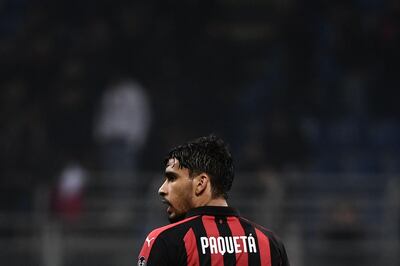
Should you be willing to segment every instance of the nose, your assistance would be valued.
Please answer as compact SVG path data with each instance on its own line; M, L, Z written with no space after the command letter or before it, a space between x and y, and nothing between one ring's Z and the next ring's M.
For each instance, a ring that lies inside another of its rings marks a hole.
M160 187L158 191L158 194L161 196L165 196L167 194L166 189L166 184L167 180L166 179Z

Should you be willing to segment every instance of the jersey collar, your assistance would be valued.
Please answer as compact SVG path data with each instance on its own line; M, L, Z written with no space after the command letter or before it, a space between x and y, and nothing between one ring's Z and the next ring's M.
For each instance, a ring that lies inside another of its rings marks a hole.
M199 207L189 210L186 216L186 218L193 216L202 215L224 216L240 216L239 211L235 209L230 207L216 206L201 206L203 207Z

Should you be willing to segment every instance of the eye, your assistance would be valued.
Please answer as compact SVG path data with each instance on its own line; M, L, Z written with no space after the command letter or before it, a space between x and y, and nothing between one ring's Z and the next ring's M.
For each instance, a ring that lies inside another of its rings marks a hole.
M178 177L174 174L168 173L165 177L168 182L172 182L176 180L177 178Z
M170 182L172 182L176 180L176 176L167 176L166 179Z

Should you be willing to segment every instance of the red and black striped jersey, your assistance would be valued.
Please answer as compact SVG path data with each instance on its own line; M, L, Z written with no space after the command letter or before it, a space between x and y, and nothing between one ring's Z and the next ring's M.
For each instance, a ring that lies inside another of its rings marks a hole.
M232 265L249 266L289 266L287 255L283 243L270 231L241 217L236 209L225 207L204 206L190 210L185 219L179 222L155 229L147 236L140 253L138 257L138 266L183 266L187 265L194 266L228 266Z

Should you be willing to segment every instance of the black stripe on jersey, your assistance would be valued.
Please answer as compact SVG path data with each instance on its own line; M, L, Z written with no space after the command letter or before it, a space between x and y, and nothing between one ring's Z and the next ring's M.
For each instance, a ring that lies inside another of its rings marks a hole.
M229 236L230 238L232 235L232 233L227 222L227 220L225 216L219 216L221 217L216 216L215 218L215 222L217 226L219 233L220 236L223 237ZM235 253L230 253L232 254L226 253L223 255L224 261L224 265L236 265L236 257Z
M250 266L261 265L260 254L259 252L260 248L258 244L258 241L255 229L253 225L247 222L247 221L240 218L239 219L241 224L244 230L246 236L249 236L250 234L255 238L257 245L257 253L248 253L248 265Z
M200 239L200 237L205 236L207 236L207 234L202 221L201 217L197 218L193 221L192 228L194 233L196 237L197 245L197 249L199 257L200 265L205 266L211 266L211 257L210 250L206 248L206 254L202 254L201 244Z

